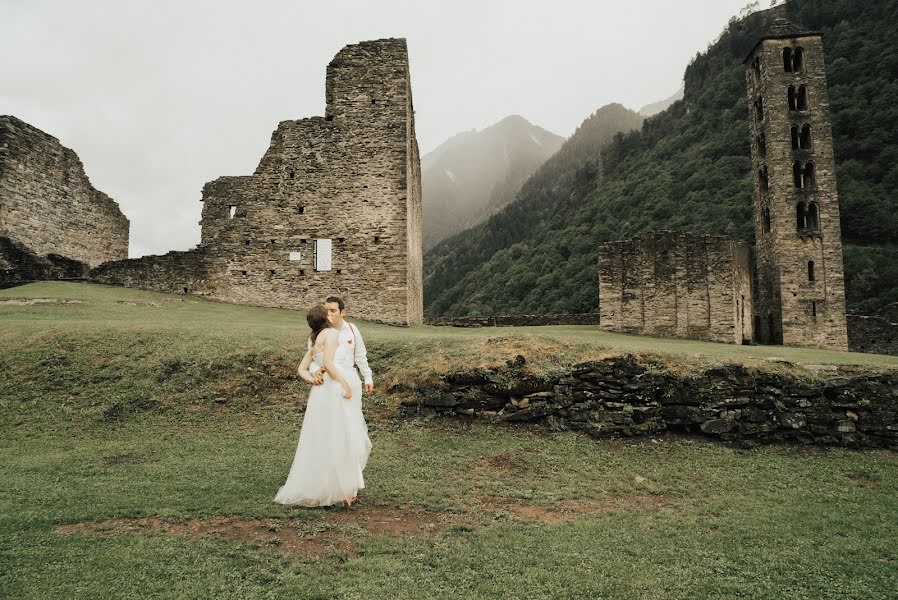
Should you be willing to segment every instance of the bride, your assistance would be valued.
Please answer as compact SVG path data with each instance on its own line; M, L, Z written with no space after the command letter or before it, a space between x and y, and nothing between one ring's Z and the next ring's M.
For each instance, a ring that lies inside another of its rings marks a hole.
M312 386L306 408L295 456L286 481L273 500L279 504L313 507L342 503L350 507L355 501L358 491L364 487L363 473L371 448L361 403L362 385L357 372L353 365L352 347L338 344L338 331L333 328L325 308L319 305L308 311L307 321L311 329L309 348L298 369L299 375L308 382L314 383L309 367L313 360L324 367L326 373L323 384Z

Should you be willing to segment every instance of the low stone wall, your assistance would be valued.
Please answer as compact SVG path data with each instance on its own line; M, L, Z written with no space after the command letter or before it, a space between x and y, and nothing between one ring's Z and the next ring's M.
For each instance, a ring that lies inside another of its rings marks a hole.
M858 448L876 447L898 449L898 372L869 374L845 371L821 372L811 382L772 372L753 372L738 364L709 369L698 376L688 377L672 373L661 364L637 361L632 355L573 365L568 372L552 376L535 376L528 371L523 356L503 368L446 374L438 383L414 390L415 399L404 403L404 413L442 414L484 418L507 422L537 422L556 429L581 430L595 436L633 436L671 431L690 432L747 445L758 443L789 442Z
M208 295L210 266L208 255L202 247L186 251L171 251L164 255L150 255L138 258L107 262L89 272L90 282L137 288L167 293L186 293L202 295Z
M453 317L430 317L425 319L425 324L436 326L471 327L532 326L565 325L597 325L599 321L599 313L584 313L582 314L554 315L509 315L487 316Z
M87 264L56 254L41 256L37 255L24 245L10 238L0 236L0 288L6 288L36 281L49 280L81 279L85 278L89 268Z

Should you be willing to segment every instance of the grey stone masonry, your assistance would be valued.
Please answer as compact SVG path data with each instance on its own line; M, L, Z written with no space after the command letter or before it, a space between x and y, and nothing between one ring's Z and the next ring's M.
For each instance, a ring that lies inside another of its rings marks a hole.
M603 243L598 248L600 327L605 330L649 335L681 337L740 344L752 341L751 298L751 260L749 246L723 236L696 235L680 232L661 231L650 233L627 240Z
M52 136L12 116L0 116L0 235L17 241L39 256L54 254L95 266L107 261L128 258L129 222L112 199L92 186L77 155Z
M201 295L236 303L304 310L331 295L342 296L355 317L398 325L419 324L423 319L420 159L416 140L406 41L402 39L385 39L346 46L327 66L325 116L280 122L271 137L270 146L252 175L221 177L204 185L200 245L191 251L119 262L94 271L91 278L100 282Z
M304 309L331 295L343 296L355 317L397 324L422 323L423 315L420 164L416 139L406 44L403 39L385 39L348 46L341 50L326 69L326 116L281 122L272 136L270 147L252 176L219 178L203 187L202 245L211 260L207 290L213 296L234 302ZM319 240L330 240L330 269L316 268L316 254L327 250Z
M756 335L759 342L847 350L848 344L839 210L822 40L819 34L799 31L786 21L778 19L770 33L759 41L745 60L754 183L757 278L754 313Z

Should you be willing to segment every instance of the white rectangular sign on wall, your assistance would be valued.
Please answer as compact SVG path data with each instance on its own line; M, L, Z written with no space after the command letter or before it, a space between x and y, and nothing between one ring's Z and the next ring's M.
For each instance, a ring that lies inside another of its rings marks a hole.
M300 252L296 251L290 251L289 254L289 260L292 261L300 261L302 260L302 256Z
M314 256L314 269L317 271L330 271L332 268L332 239L316 239L313 246Z

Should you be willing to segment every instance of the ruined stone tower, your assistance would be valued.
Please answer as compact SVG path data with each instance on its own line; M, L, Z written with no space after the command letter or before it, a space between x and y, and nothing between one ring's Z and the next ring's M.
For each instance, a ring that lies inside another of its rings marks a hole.
M221 177L204 185L200 245L188 251L107 263L92 271L91 280L168 292L196 294L237 303L305 310L333 294L345 299L354 317L400 325L417 324L423 322L422 253L420 161L415 132L407 49L405 39L386 39L345 46L327 66L325 116L280 122L271 137L270 146L252 175Z
M416 138L406 42L402 38L362 42L342 49L327 67L325 116L281 122L272 136L270 146L253 175L242 177L223 177L207 184L203 190L202 235L200 247L211 257L209 279L204 286L213 296L236 302L304 309L332 294L344 297L355 316L402 325L423 322L420 162Z
M777 19L769 33L760 39L745 60L753 169L756 246L756 284L754 292L754 327L756 338L760 342L847 350L844 280L838 201L822 42L820 34L800 31L783 19Z

